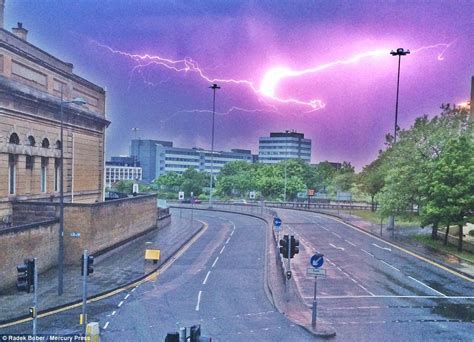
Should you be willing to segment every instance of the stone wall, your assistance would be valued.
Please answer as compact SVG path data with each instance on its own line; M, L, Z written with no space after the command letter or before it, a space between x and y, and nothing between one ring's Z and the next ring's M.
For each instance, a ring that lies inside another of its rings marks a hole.
M39 272L45 271L57 263L58 253L58 247L59 225L58 220L48 221L5 229L0 229L0 289L15 284L17 275L16 266L22 263L25 258L29 258L38 257Z
M146 195L134 197L91 204L67 204L64 212L66 263L71 264L75 264L79 263L81 254L84 249L88 249L90 253L94 254L108 248L145 231L156 227L158 216L156 205L156 195ZM80 233L80 237L71 237L71 233Z

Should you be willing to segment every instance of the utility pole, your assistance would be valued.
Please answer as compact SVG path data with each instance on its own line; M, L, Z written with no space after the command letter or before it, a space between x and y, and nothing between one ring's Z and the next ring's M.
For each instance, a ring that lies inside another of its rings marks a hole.
M401 57L410 54L410 53L409 49L405 50L403 48L399 48L395 51L391 50L390 54L393 56L398 56L398 62L397 85L396 98L395 115L394 138L394 144L396 143L397 139L398 123L397 125L398 120L398 116L399 96L399 87L400 75ZM392 214L389 218L389 225L388 229L392 229L394 234L395 228L395 218Z
M210 177L209 198L209 206L212 207L212 197L213 177L213 163L214 145L214 141L215 121L215 108L216 90L221 88L215 83L213 85L209 87L209 88L213 90L213 107L212 124L212 128L211 149L211 168Z

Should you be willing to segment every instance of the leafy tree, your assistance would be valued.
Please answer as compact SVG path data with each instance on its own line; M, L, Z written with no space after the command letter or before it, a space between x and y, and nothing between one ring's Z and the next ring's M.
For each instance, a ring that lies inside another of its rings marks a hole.
M131 194L133 190L133 184L136 183L132 180L120 180L113 185L113 189L120 193Z
M309 188L314 188L320 191L325 191L332 182L334 176L337 170L327 161L311 167L310 171L310 175L308 181L309 184L307 184Z
M374 198L382 189L384 185L384 179L385 175L381 166L383 159L379 158L363 168L362 172L357 175L357 181L359 186L362 191L368 194L371 198L371 211L374 212L375 210L375 202Z
M175 190L181 186L183 181L183 177L180 175L174 172L169 172L163 175L162 175L157 179L156 179L154 183L168 190Z
M208 186L209 174L205 173L201 173L193 168L189 168L183 173L182 177L181 190L184 191L186 196L189 196L192 191L194 196L199 196L203 191L204 187Z

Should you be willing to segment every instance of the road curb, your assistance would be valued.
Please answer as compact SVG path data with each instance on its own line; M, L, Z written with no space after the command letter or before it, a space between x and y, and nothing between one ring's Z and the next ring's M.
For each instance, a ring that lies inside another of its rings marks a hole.
M271 227L272 223L267 219L265 217L254 214L221 209L207 208L193 208L194 210L211 211L238 214L247 216L262 220L266 223L268 230L267 228L265 247L265 269L264 273L265 291L270 303L285 317L291 322L317 337L324 338L331 338L335 336L336 332L334 329L330 328L314 330L309 326L301 323L283 311L275 299L274 294L268 281L268 240L274 240ZM296 289L297 296L296 301L297 299L300 305L304 305L302 299L300 292ZM172 206L169 208L175 208L190 209L192 208Z
M270 207L277 209L290 210L302 212L314 213L323 215L337 219L350 226L356 229L387 242L397 246L408 250L419 257L427 259L444 267L452 271L470 279L474 281L474 276L470 274L456 268L439 260L431 258L428 256L423 255L412 249L411 249L409 244L401 244L398 242L387 239L372 232L364 229L345 220L341 217L337 215L320 211L304 210L292 208L282 208ZM444 253L446 255L450 255L452 254Z
M91 296L87 297L87 302L95 300L93 299L99 298L120 290L125 290L134 284L145 279L158 270L177 254L183 247L204 229L205 225L201 224L200 228L180 245L172 254L165 258L161 264L149 272L131 281L109 290L98 293ZM59 310L64 311L78 307L82 304L82 300L76 300L71 302L70 302L38 311L38 317L41 318L49 315ZM0 329L31 321L33 319L28 315L23 315L11 319L0 321Z

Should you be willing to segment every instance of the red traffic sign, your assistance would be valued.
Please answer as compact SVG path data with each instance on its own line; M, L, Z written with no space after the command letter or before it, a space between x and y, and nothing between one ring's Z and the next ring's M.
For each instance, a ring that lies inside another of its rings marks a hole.
M307 191L307 195L310 196L314 196L316 192L316 189L308 189Z

